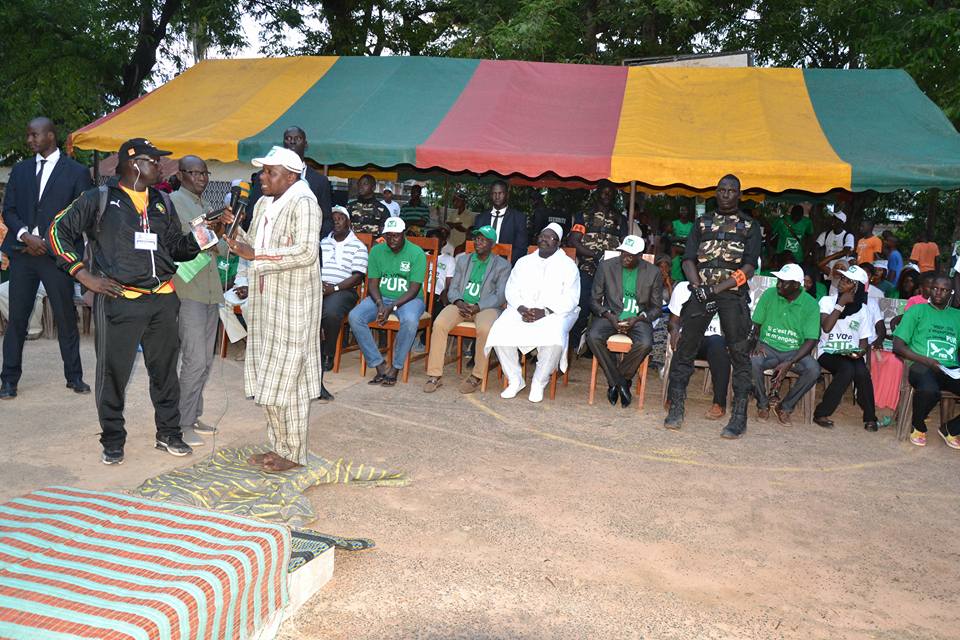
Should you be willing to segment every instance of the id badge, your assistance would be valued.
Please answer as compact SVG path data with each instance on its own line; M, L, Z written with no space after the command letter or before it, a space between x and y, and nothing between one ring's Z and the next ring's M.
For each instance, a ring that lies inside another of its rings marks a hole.
M158 247L158 243L157 234L145 232L135 232L135 249L142 250L156 251Z

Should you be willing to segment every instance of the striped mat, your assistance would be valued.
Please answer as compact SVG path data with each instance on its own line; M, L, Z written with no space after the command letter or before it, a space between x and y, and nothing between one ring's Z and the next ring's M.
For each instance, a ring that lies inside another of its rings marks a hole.
M37 639L95 638L105 640L140 640L249 638L288 602L286 577L291 545L288 528L186 506L170 505L117 493L54 487L38 491L0 505L0 638Z

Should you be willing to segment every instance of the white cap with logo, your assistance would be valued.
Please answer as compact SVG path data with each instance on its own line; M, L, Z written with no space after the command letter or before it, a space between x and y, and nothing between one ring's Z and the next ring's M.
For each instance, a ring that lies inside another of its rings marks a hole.
M281 166L295 173L302 173L305 167L303 160L294 151L278 146L273 146L265 156L252 159L252 166L259 168L265 166Z
M643 252L645 244L643 239L635 235L627 235L616 249L622 251L635 255L637 255Z
M781 280L798 282L802 285L804 281L804 273L802 268L796 264L791 263L785 265L778 271L773 273L774 276Z
M869 277L866 271L857 265L852 265L847 269L840 272L840 275L848 279L856 281L866 286L869 282Z
M383 231L384 234L389 233L403 233L405 230L405 223L401 217L390 217L385 221Z

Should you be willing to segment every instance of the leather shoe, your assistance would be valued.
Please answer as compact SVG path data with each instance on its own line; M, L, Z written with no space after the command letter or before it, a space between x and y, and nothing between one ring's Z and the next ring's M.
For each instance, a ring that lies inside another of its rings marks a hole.
M328 391L324 385L321 385L321 392L319 398L321 404L327 403L334 400L334 396Z
M625 408L631 404L632 400L632 395L629 384L622 384L617 386L617 388L621 403L621 406Z
M17 388L14 384L4 383L0 387L0 399L14 399L17 395Z
M334 364L334 356L323 356L321 361L322 365L322 372L327 372L332 371Z
M619 396L618 386L614 385L608 387L608 392L607 394L608 400L611 405L616 406Z
M78 394L86 394L91 392L91 387L81 379L74 381L70 381L66 383L66 388L71 389Z

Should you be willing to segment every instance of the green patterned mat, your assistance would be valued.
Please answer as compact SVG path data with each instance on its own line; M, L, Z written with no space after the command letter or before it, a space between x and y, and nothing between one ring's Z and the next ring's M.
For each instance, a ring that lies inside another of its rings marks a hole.
M410 481L405 473L380 469L341 458L333 461L310 454L308 465L282 473L269 473L247 464L246 460L253 454L267 452L266 445L219 449L194 465L151 478L142 483L133 493L143 497L201 507L230 514L257 518L271 522L279 522L294 526L303 526L316 518L309 500L303 494L308 488L322 484L355 483L378 486L404 486Z
M291 528L292 544L291 558L288 567L288 572L292 573L332 547L343 550L352 551L358 551L372 548L376 545L372 540L360 538L353 539L330 535L307 529Z

